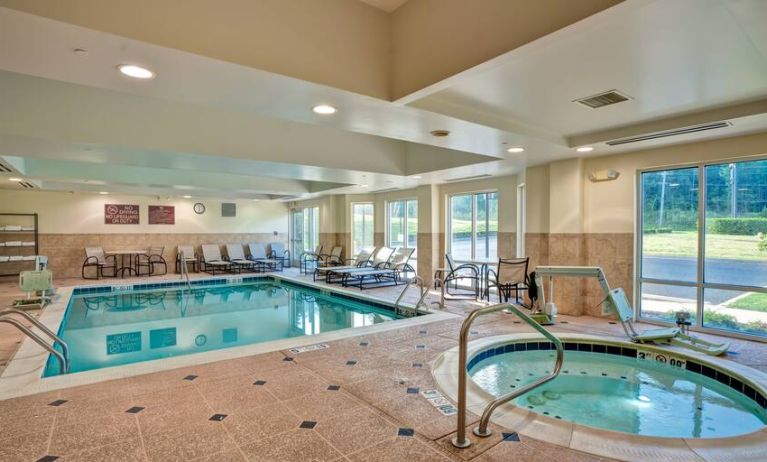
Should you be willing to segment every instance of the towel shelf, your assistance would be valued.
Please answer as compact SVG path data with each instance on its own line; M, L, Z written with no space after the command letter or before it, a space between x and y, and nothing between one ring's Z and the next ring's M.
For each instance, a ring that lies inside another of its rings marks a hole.
M0 213L0 263L6 263L0 266L0 276L17 276L22 269L32 269L29 264L34 262L39 251L38 213ZM7 265L13 263L16 265Z

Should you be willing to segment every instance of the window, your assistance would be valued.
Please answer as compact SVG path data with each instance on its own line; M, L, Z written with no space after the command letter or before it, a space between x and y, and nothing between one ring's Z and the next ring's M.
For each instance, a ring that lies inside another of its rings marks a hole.
M388 202L388 208L387 221L388 225L387 244L390 247L399 247L416 248L417 244L418 221L417 214L417 200L403 200L399 201Z
M449 231L448 250L456 261L488 261L497 259L498 204L498 192L484 192L450 196L449 201L448 232Z
M639 286L639 316L645 319L674 322L676 311L689 311L697 328L725 330L748 335L767 336L767 160L709 164L686 168L641 172L639 181L641 203L638 234L640 255Z
M355 255L361 251L365 247L372 247L374 244L374 205L371 203L352 203L352 247Z
M319 243L319 207L312 207L308 208L294 209L291 212L291 256L296 264L302 252L311 250L312 252Z

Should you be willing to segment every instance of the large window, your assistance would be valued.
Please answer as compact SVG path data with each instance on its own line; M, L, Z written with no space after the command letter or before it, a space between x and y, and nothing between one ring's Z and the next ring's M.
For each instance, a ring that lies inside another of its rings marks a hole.
M371 203L353 203L351 212L352 216L352 246L354 254L358 253L365 247L372 247L374 244L374 205Z
M640 195L639 269L640 317L651 320L674 321L676 311L689 311L697 328L726 330L748 335L767 336L767 160L710 164L676 169L641 172Z
M477 193L454 195L449 197L448 235L448 250L456 261L491 261L497 259L498 205L498 192L483 192Z
M302 252L311 250L312 252L319 243L319 207L312 207L308 208L293 209L291 212L291 256L296 264Z
M417 200L402 200L400 201L393 201L388 203L387 221L388 225L387 240L388 247L399 247L416 248L417 244L418 223L417 212L418 207Z

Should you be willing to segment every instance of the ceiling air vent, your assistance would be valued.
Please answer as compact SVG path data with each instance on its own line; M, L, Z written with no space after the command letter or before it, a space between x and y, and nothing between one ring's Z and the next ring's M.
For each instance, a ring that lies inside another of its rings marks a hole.
M20 185L24 188L29 189L35 189L36 187L33 183L25 181L24 181L17 183Z
M13 171L11 168L2 163L0 163L0 173L12 173Z
M611 146L627 144L667 137L693 133L716 129L727 127L733 125L729 122L721 121L717 122L692 126L669 130L650 133L642 135L617 139L615 140L607 141L606 144Z
M615 90L611 90L606 92L591 96L574 100L573 102L579 103L594 109L603 107L627 101L631 98Z
M476 175L457 178L451 178L444 180L447 182L458 182L463 181L474 180L489 177L493 175L487 174L479 174L481 175Z

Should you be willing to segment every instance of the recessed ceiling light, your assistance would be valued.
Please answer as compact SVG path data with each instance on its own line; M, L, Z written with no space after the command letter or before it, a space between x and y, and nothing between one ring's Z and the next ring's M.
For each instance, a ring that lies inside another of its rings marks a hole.
M422 179L422 176L420 175L415 175L411 177L414 179Z
M512 153L520 153L525 151L526 150L522 147L512 147L507 149L507 152Z
M10 180L8 181L16 182L20 182L24 180L22 178L12 177L8 179Z
M581 146L583 147L579 147L575 150L578 152L584 153L593 151L594 148L590 146Z
M193 196L189 195L184 195L183 198L188 199L189 199Z
M76 55L84 56L88 54L88 52L86 49L80 48L74 48L73 51Z
M323 115L329 115L333 114L337 112L336 108L330 105L325 104L321 104L321 105L314 106L312 109L315 113Z
M140 66L129 64L122 64L117 67L120 72L125 75L129 77L140 79L151 79L155 77L155 73L148 69L144 68Z
M370 186L367 184L362 184L360 185L362 188L366 188Z
M101 195L105 195L109 194L108 192L104 191L100 191L99 194Z
M445 137L449 135L450 133L450 131L442 129L438 129L440 130L434 130L430 132L431 135L437 137Z

